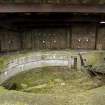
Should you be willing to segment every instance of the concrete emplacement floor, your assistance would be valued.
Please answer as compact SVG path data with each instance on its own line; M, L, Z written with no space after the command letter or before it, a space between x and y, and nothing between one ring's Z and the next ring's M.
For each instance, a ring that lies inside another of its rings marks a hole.
M104 75L97 75L91 76L86 70L81 67L81 62L78 56L77 59L78 57L77 64L77 68L71 68L74 66L50 66L40 67L19 73L8 79L3 85L9 90L2 90L6 92L3 92L0 96L0 104L4 104L3 105L9 101L10 105L11 105L12 102L14 105L18 105L17 103L24 105L27 103L27 105L31 103L32 103L32 105L38 104L37 105L83 105L100 105L94 97L100 97L100 92L103 97L105 96L102 94L105 88L104 83ZM93 66L104 63L104 55L105 55L104 51L88 51L90 52L85 51L81 52L84 60L85 58L88 64L89 65L93 65ZM37 52L37 54L33 52L29 54L24 54L24 56L29 56L34 54L37 55L41 55L41 54L45 57L43 58L42 56L40 57L45 60L48 59L45 55L51 54L54 58L53 59L57 58L61 59L60 55L68 55L71 57L78 55L78 52L74 51L46 51L42 52ZM103 105L104 105L105 101L100 99L102 104ZM24 95L26 95L27 93L27 100L26 100ZM20 98L19 99L20 96L24 99L23 100ZM96 101L95 103L92 99L96 100ZM77 98L76 99L73 97L77 96ZM19 98L17 101L16 102L16 98ZM48 101L47 97L48 99L49 97L49 103ZM12 91L7 91L10 90L11 90L12 88ZM56 55L55 57L52 55ZM50 57L50 58L52 59L51 55ZM64 56L65 58L66 60L66 57ZM43 96L44 94L45 98ZM15 57L16 59L16 54ZM20 62L23 63L25 62ZM79 70L78 68L79 66ZM37 99L36 97L37 95ZM5 100L4 98L5 96ZM30 98L30 102L29 100ZM88 99L88 103L87 101Z

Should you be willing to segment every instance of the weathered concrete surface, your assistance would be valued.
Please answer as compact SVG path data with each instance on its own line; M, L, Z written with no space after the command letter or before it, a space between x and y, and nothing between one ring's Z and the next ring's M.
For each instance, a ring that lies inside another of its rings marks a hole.
M77 24L74 23L70 26L72 27L58 28L46 28L42 29L42 28L30 30L31 31L19 32L15 32L1 29L0 32L0 51L3 52L13 51L26 50L30 50L28 49L35 50L43 50L48 49L52 50L57 49L55 50L66 49L92 49L90 50L99 49L97 50L105 49L105 34L104 36L105 31L105 27L99 27L97 30L97 24L90 23L88 24L79 23Z
M9 51L15 51L20 50L20 49L21 45L20 47L21 43L20 44L21 41L20 40L19 33L6 30L0 30L0 51L4 52Z
M44 51L40 52L42 51L35 52L21 56L17 58L16 56L16 58L9 61L6 67L0 75L0 84L7 80L13 76L15 76L15 75L24 71L26 71L36 68L38 68L51 66L55 67L53 66L65 66L69 68L70 69L81 69L81 62L79 54L80 52L82 55L84 61L85 59L85 64L88 65L93 65L93 68L97 63L97 65L104 64L105 60L105 51L70 51L66 50L68 51ZM101 72L100 69L99 72Z
M71 41L72 45L71 43L73 49L95 49L95 41L96 39L95 40L96 32L96 28L95 24L91 24L83 25L85 24L80 24L76 25L78 24L73 24L72 27L72 43Z
M53 66L65 66L70 68L71 69L76 69L76 68L80 69L81 65L79 61L78 63L78 59L80 61L79 57L77 53L74 53L74 55L71 55L70 52L65 52L67 53L59 51L59 52L60 53L56 52L51 51L53 52L49 52L45 53L47 52L39 53L41 52L33 53L33 54L29 56L29 55L24 56L26 57L20 57L12 60L8 63L7 68L5 68L4 72L1 73L0 78L0 84L12 77L21 72L30 70L36 68L44 67ZM77 62L74 61L75 57L77 60Z

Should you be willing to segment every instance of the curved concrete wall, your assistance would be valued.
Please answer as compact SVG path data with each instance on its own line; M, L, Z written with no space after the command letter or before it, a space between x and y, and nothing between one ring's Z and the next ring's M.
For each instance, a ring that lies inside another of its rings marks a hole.
M12 77L21 72L30 70L36 68L51 66L65 66L70 68L74 67L74 58L77 58L77 60L80 60L78 55L76 54L72 55L69 53L60 52L58 53L54 52L50 52L46 53L42 52L44 53L35 53L30 55L30 56L28 55L24 57L20 57L16 59L12 60L8 63L7 68L5 68L4 72L1 73L0 78L0 84L1 84ZM78 68L80 67L80 63L81 62L77 63Z

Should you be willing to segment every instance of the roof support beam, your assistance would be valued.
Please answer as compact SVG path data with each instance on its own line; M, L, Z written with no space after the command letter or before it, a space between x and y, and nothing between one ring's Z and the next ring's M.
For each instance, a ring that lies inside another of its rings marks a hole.
M105 13L105 5L76 5L64 4L66 5L60 4L29 4L31 3L27 4L23 3L19 3L17 4L0 4L0 13L10 13L15 12L13 13L18 12L69 12L84 13Z

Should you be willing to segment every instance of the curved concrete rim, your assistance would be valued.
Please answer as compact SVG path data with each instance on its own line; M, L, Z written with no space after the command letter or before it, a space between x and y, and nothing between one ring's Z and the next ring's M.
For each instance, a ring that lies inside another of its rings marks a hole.
M4 83L5 81L18 74L19 73L24 72L22 71L27 71L38 68L47 67L52 67L57 66L61 67L62 66L69 67L69 68L74 65L74 58L72 57L78 57L78 54L76 53L71 57L70 53L67 50L67 53L59 51L60 52L47 52L39 53L38 55L38 52L33 54L30 56L22 57L15 59L8 64L7 68L5 68L5 70L2 71L5 71L0 74L0 84ZM77 64L77 66L79 65L81 64Z
M88 52L81 52L71 53L71 55L69 51L61 52L63 51L56 52L52 51L54 52L46 52L40 53L40 51L38 55L38 52L33 54L30 56L22 57L15 59L8 64L7 68L5 68L4 73L3 71L0 75L0 84L4 83L5 81L18 74L19 73L24 72L22 71L27 71L37 68L48 67L61 66L59 67L63 66L71 68L73 65L74 67L74 58L77 58L78 61L80 61L80 62L77 62L77 68L81 69L81 63L79 55L78 55L79 53L83 54Z

